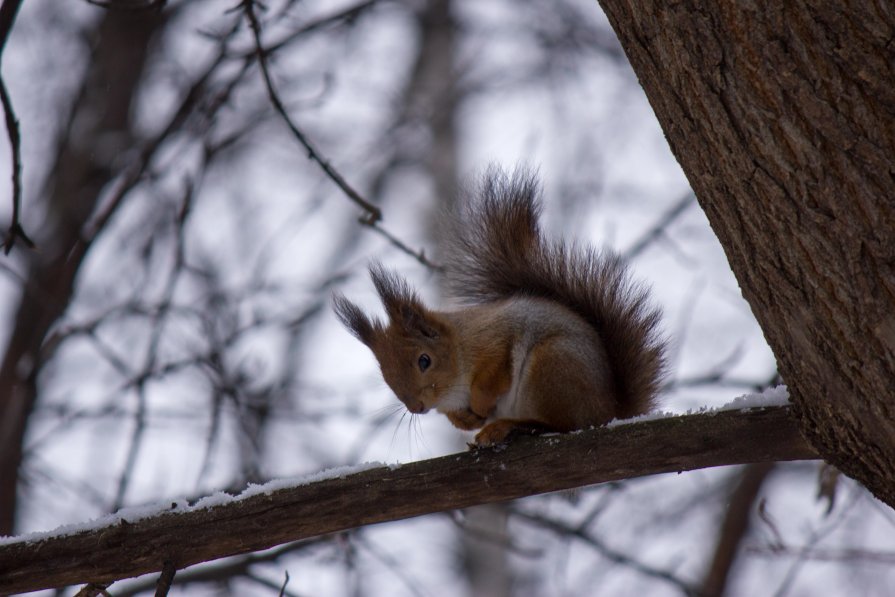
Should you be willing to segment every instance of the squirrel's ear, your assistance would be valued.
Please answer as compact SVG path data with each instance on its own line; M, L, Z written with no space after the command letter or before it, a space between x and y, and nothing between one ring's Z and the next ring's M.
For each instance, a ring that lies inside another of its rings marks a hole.
M363 312L359 307L340 294L334 294L333 299L335 313L339 319L348 329L351 333L367 346L371 346L373 341L376 329L373 323Z
M401 317L400 321L404 330L414 335L421 335L429 339L436 339L443 334L445 326L432 316L430 312L420 305L415 303L407 303L400 306Z
M379 262L374 262L370 267L371 277L378 292L391 322L410 334L416 336L421 335L430 339L438 338L446 328L422 303L414 291L405 279L392 271L386 270Z

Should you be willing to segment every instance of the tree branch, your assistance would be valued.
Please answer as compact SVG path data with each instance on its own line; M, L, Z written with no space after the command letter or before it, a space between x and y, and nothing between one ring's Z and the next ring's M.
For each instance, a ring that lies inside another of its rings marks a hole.
M0 54L2 54L19 10L23 0L4 0L0 6Z
M704 577L699 594L703 597L721 597L725 595L730 577L739 553L741 545L749 529L751 515L763 485L774 467L773 463L755 463L741 470L736 486L731 494L726 512L721 523L713 557Z
M34 248L34 243L26 234L20 223L20 209L22 192L21 173L21 141L18 124L18 120L13 109L12 102L2 75L0 75L0 99L3 109L12 159L12 181L13 185L12 202L12 215L7 237L3 243L4 253L9 254L16 241L20 238L29 248ZM22 0L4 0L0 8L0 54L1 56L12 28Z
M644 234L636 243L625 251L623 256L626 261L632 261L637 257L651 244L664 235L670 226L692 205L696 203L696 197L690 189L681 196L671 208L667 210L651 229Z
M289 115L275 88L269 67L266 53L261 38L261 25L255 10L255 0L243 0L240 6L244 10L252 31L254 38L257 59L269 98L274 109L288 127L292 134L306 150L308 158L316 162L324 172L343 192L347 197L361 207L367 214L364 219L372 224L382 219L381 210L361 196L331 164L310 142Z
M381 209L362 196L311 142L289 114L275 87L271 73L268 58L272 50L264 47L261 37L261 26L256 10L256 0L243 0L240 5L248 19L255 43L255 54L270 102L274 110L281 118L294 137L307 152L307 157L317 163L323 171L349 199L362 208L366 214L359 218L359 223L374 230L389 241L396 248L412 257L425 266L434 270L443 269L439 265L429 260L423 250L415 251L381 226L382 214ZM349 9L348 14L355 14L350 11L360 11L372 5L372 3L365 3Z
M27 537L0 545L0 593L35 590L87 582L100 583L161 570L168 560L178 569L209 560L268 548L282 543L367 525L632 477L734 464L816 458L814 450L800 437L788 406L748 411L725 411L666 418L570 434L518 438L503 450L477 450L394 467L380 467L344 476L253 495L208 508L179 508L129 523L122 521L76 533L29 541Z

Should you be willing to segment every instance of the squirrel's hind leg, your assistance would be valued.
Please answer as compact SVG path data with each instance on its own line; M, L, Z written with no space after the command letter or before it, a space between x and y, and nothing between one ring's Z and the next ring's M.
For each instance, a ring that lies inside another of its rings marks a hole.
M527 356L522 377L518 404L516 409L497 414L504 416L485 425L474 438L474 447L485 447L504 443L511 435L522 433L566 432L608 422L614 417L614 405L608 370L599 364L605 362L605 356L596 349L594 343L568 336L556 336L536 344Z

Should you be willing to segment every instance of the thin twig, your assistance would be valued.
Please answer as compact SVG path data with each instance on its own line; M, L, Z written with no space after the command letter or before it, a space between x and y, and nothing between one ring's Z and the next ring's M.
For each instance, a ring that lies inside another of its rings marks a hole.
M585 528L578 526L572 526L558 520L528 513L518 509L512 509L511 515L530 523L553 531L561 535L573 537L592 547L604 557L613 562L630 568L642 574L668 583L676 587L685 595L694 596L698 594L695 588L669 571L656 568L644 563L633 557L616 550L610 547L597 537L587 532Z
M298 142L302 145L307 152L308 158L316 162L324 172L343 192L351 200L361 207L367 213L358 220L361 224L372 229L385 238L394 246L430 269L437 270L443 269L427 258L423 250L415 251L379 225L383 215L380 208L373 204L354 189L309 140L289 115L274 85L267 57L285 44L285 40L268 48L264 47L261 38L261 26L255 8L256 4L255 0L243 0L241 5L250 24L255 44L254 55L257 59L269 98L275 111L282 119ZM372 5L374 2L364 2L326 20L338 18L349 18Z
M781 556L795 557L809 561L834 562L845 564L875 564L889 566L895 565L895 552L887 551L876 551L860 548L843 547L839 548L812 548L801 546L779 545L771 546L749 546L744 550L751 555L777 559Z
M439 271L444 270L443 266L429 260L426 256L424 250L415 251L399 239L383 228L380 224L375 222L371 223L367 220L363 218L359 220L361 224L371 228L388 240L394 246L411 257L415 258L418 262L432 270Z
M285 592L286 590L286 586L287 586L290 579L288 571L285 571L285 576L284 581L281 587L279 592L278 597L284 597Z
M384 2L384 0L366 0L319 18L304 25L298 29L289 33L283 38L277 41L271 43L262 50L265 55L270 55L293 43L302 38L309 33L337 23L350 21L355 19L364 11L370 8L374 5ZM252 55L257 55L257 48L250 50Z
M278 583L252 572L248 572L243 576L246 579L267 588L274 590L282 591L281 597L301 597L300 595L292 591L287 590Z
M837 516L825 525L812 531L806 543L794 554L796 558L774 595L776 597L782 597L788 593L805 563L809 560L812 553L817 549L817 545L824 539L830 535L845 522L852 507L866 494L861 489L854 487L852 493L851 498L848 504L840 510ZM771 548L777 548L785 546L778 530L776 540Z
M668 210L648 232L644 234L638 242L624 252L624 258L629 261L635 258L647 247L664 233L664 232L696 199L695 195L692 190L688 190L684 195L680 197L674 205Z
M12 102L2 75L0 75L0 100L4 109L5 121L11 149L12 161L12 181L13 185L12 204L12 219L3 245L4 253L8 255L19 238L30 248L34 248L35 244L26 234L20 223L20 211L22 191L21 172L21 141L18 120L13 109ZM4 0L0 10L0 57L10 33L22 0Z
M276 90L270 73L268 61L268 54L263 47L261 39L261 27L255 9L255 0L244 0L241 5L250 24L255 43L255 51L256 55L269 98L275 110L279 114L294 136L308 153L308 158L318 163L330 179L353 201L367 212L366 221L372 224L381 220L382 216L380 209L363 198L344 178L311 143L290 117Z

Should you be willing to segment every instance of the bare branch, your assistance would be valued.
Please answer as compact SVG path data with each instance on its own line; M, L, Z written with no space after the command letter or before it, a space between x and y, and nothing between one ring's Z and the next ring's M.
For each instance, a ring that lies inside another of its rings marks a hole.
M530 514L516 510L513 515L535 525L549 529L559 534L573 537L585 543L594 549L604 557L613 562L627 567L639 573L668 583L677 588L682 594L694 597L698 594L695 588L682 580L670 571L656 568L610 547L596 536L588 532L585 526L572 526L560 521Z
M330 179L354 202L364 209L367 213L366 219L371 224L381 220L382 216L380 209L362 197L309 141L305 135L297 126L289 115L276 90L271 76L267 59L268 55L263 46L261 38L261 28L256 11L255 0L244 0L241 4L252 29L256 48L256 55L270 101L275 110L279 114L294 136L305 149L309 159L317 162Z
M89 4L111 10L118 10L126 12L138 12L152 10L161 11L165 6L168 0L85 0Z
M287 35L283 38L264 47L262 51L266 56L274 53L302 38L309 33L329 26L354 20L362 13L376 4L384 3L384 0L365 0L354 5L339 10L312 21ZM251 54L257 54L257 48L252 50Z
M692 190L688 190L685 194L679 198L675 204L667 211L662 216L651 229L642 236L634 245L624 252L624 256L626 260L633 260L645 249L651 244L663 235L668 228L679 216L685 212L688 207L696 202L696 197Z
M281 587L278 597L283 597L286 591L286 587L288 584L289 580L290 580L288 571L286 571L284 581Z
M163 565L162 571L156 583L156 588L155 597L166 597L172 585L176 572L176 567L169 561L165 561Z
M357 192L308 139L288 113L275 87L270 71L268 57L273 50L264 47L261 38L261 26L256 11L256 0L243 0L241 5L250 24L255 42L255 53L270 101L275 111L287 126L292 134L307 152L307 157L317 163L324 172L349 199L361 207L367 213L359 220L362 225L371 228L385 238L395 247L414 258L422 264L436 270L441 268L428 259L423 250L415 251L386 230L381 227L382 211ZM373 3L367 2L348 10L361 11ZM283 42L272 47L279 48Z
M0 10L0 54L2 54L11 31L19 9L23 0L3 0Z
M869 549L844 547L840 548L823 548L781 545L772 546L755 546L747 547L745 551L751 555L777 559L782 555L789 557L793 557L812 561L835 562L847 565L862 564L860 565L873 564L888 566L895 565L895 552L885 551L877 551Z
M751 514L763 484L774 467L773 463L756 463L746 467L737 475L738 481L730 497L729 504L721 525L713 557L703 580L700 594L704 597L720 597L725 594L728 580L740 550L740 546L749 529Z
M122 521L74 534L53 536L40 540L23 539L0 545L0 592L30 591L84 582L104 582L161 570L167 560L178 568L231 555L251 552L287 542L377 523L638 476L733 464L815 458L815 451L801 438L787 406L747 411L726 411L660 419L575 433L518 439L502 450L480 450L392 467L380 467L344 476L253 495L207 508L175 509L130 523Z
M5 254L9 254L18 238L30 248L34 248L34 243L25 233L20 223L20 211L22 191L21 172L21 141L18 121L13 109L12 102L2 75L0 75L0 98L4 111L6 127L11 149L12 163L12 181L13 185L12 202L12 216L10 226L3 247ZM21 4L23 0L4 0L0 10L0 56L1 56Z
M437 264L428 259L423 250L415 251L399 239L382 227L380 223L376 222L371 223L365 219L361 219L360 223L375 230L386 239L394 246L406 254L412 257L422 264L430 269L438 271L443 270L443 266Z

